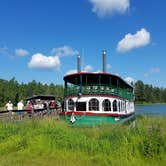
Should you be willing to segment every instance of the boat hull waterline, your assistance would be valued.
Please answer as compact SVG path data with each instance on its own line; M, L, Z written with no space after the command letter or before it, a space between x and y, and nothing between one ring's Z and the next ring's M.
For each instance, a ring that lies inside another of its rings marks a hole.
M62 119L74 126L94 126L103 125L114 124L118 124L126 122L132 120L134 117L134 112L127 114L108 113L97 113L77 111L78 112L61 112L60 115L61 119Z

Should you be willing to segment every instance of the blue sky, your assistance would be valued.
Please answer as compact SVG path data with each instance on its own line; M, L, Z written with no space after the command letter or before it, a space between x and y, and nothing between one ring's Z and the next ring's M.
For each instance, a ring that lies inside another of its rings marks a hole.
M107 49L107 72L118 74L123 78L138 80L142 80L146 83L161 87L166 87L166 69L165 65L166 59L166 49L165 45L166 41L166 22L164 21L166 17L165 7L166 1L162 0L155 1L135 0L11 0L0 0L0 60L0 78L10 80L13 76L20 82L26 83L33 80L44 83L48 83L63 84L63 76L67 73L76 71L76 56L79 52L81 56L81 66L82 70L92 72L101 71L102 67L102 49Z

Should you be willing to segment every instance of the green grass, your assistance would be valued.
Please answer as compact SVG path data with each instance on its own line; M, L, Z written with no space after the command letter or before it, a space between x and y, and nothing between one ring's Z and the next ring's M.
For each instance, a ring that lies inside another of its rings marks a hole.
M65 122L47 119L39 120L33 120L26 122L4 123L0 123L0 166L38 166L36 165L45 166L97 166L95 165L104 166L106 165L111 166L153 166L162 166L166 165L166 118L159 117L155 118L146 117L137 118L136 128L131 128L127 125L118 125L94 127L69 127Z

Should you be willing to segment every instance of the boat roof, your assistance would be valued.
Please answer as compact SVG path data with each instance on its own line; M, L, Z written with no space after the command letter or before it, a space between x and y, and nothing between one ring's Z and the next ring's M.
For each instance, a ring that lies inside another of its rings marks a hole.
M34 95L34 96L26 98L27 102L29 100L39 100L37 99L44 100L54 100L57 98L55 96L51 95Z
M78 85L80 85L80 75L82 75L82 84L85 84L87 82L92 84L96 84L98 83L99 75L101 79L101 84L109 84L110 80L111 77L111 81L115 82L115 84L117 79L119 80L119 84L123 84L125 87L132 88L133 90L133 86L128 83L123 79L119 76L114 74L101 72L78 72L76 73L69 74L65 76L64 77L64 81L66 81L73 84ZM88 76L88 80L85 79L87 79L86 76Z

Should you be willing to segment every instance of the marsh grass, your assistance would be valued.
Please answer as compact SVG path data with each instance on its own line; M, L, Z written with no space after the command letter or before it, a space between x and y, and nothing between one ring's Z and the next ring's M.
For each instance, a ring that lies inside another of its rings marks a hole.
M27 122L0 123L0 166L34 166L38 165L43 166L55 166L53 165L68 166L83 166L88 165L93 166L99 165L132 166L151 166L166 165L166 158L165 160L166 152L166 118L158 117L153 118L147 117L142 117L137 119L136 127L130 129L129 125L118 125L94 127L72 127L61 121L57 121L48 119L27 121Z

